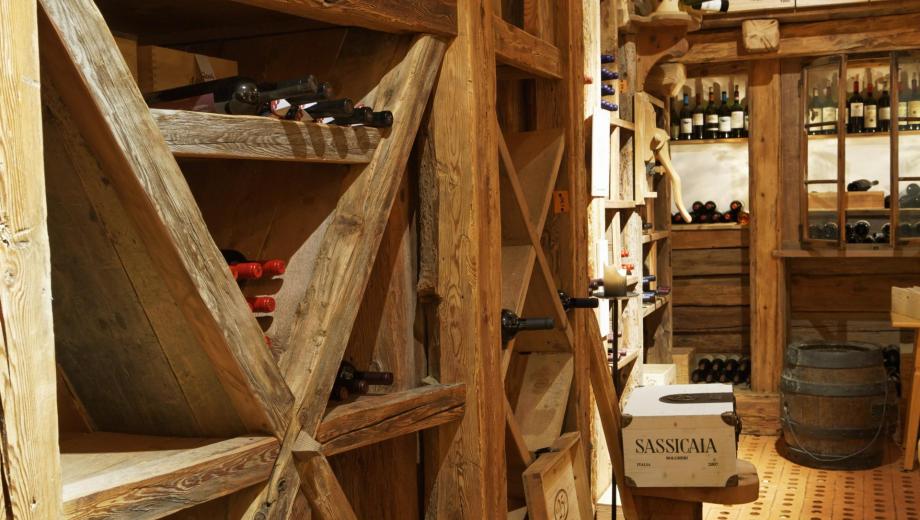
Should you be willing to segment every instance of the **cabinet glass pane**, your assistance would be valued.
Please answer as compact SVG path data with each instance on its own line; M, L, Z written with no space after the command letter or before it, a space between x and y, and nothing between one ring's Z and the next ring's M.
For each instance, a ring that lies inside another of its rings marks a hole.
M805 77L806 99L804 128L808 137L807 150L807 174L805 180L805 189L807 196L807 238L813 240L837 241L839 234L837 216L837 179L838 161L837 142L838 88L840 64L839 58L827 58L805 68Z

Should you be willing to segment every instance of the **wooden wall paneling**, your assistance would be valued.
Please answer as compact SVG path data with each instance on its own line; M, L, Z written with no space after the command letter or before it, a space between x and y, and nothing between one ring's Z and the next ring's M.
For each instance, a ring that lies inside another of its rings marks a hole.
M72 86L60 93L81 131L109 175L121 200L125 201L153 259L174 298L184 303L180 307L202 346L217 369L217 374L248 429L279 434L284 430L292 398L269 352L252 346L264 344L262 333L234 283L198 212L197 207L176 163L162 138L99 11L89 1L63 2L56 0L43 0L40 37L54 83ZM83 38L87 34L99 35L91 39Z
M458 6L448 0L437 0L421 2L406 2L398 0L387 0L379 2L369 2L365 0L347 0L331 3L315 0L278 2L278 0L234 0L241 3L258 6L295 15L339 25L356 26L387 32L431 33L449 36L458 33Z
M690 249L705 249L744 248L749 246L749 228L683 231L677 225L672 231L671 238L673 250Z
M703 275L736 275L745 274L750 271L749 259L750 251L746 248L728 248L720 249L676 250L672 252L672 261L675 277L689 277Z
M246 431L204 351L200 348L183 313L167 289L126 208L121 203L108 175L103 171L57 94L57 87L46 80L44 96L49 215L55 297L55 327L58 332L57 351L61 365L96 424L104 431L160 435L229 436Z
M773 251L781 247L780 234L783 217L780 206L782 182L780 157L781 121L781 90L780 61L766 60L753 64L750 81L751 125L749 143L751 174L750 196L752 217L751 232L750 274L753 282L751 289L751 336L752 390L764 392L777 392L785 340L785 278L783 261L773 257Z
M750 281L747 276L727 276L725 277L699 277L679 278L674 280L673 285L672 303L676 306L734 306L749 305L749 289Z
M32 0L3 4L0 9L0 115L0 209L2 213L0 258L4 271L4 285L0 295L0 321L2 328L0 355L3 365L1 398L3 414L3 426L0 488L4 497L0 517L33 519L55 518L61 515L61 472L58 454L58 436L55 379L54 339L51 293L51 270L42 155L42 122L37 108L40 104L40 81L37 36L36 3Z
M423 433L427 517L473 518L502 518L508 513L506 486L494 484L505 481L505 411L501 374L499 313L501 306L500 251L494 246L500 243L499 170L497 127L494 123L495 71L492 0L458 0L457 5L457 36L447 49L421 138L420 155L420 200L427 202L420 207L420 292L424 295L430 374L444 384L467 383L466 413L460 422Z

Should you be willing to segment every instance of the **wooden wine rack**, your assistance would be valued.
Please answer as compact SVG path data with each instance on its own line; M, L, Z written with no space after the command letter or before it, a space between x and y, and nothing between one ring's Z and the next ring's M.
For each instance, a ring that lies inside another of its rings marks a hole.
M37 0L0 8L0 44L14 58L0 65L0 128L0 182L4 211L0 256L9 274L2 298L5 368L2 516L13 518L416 518L499 518L527 503L521 475L564 433L576 467L590 444L589 372L606 410L616 408L616 394L596 369L601 350L594 318L563 310L556 291L582 297L588 284L585 163L583 14L581 1L523 2L521 14L491 0L421 0L416 2L154 1ZM334 83L339 93L395 115L392 129L350 127L147 108L113 30L147 42L234 59L245 76L277 78L314 73ZM253 316L218 249L233 248L253 258L285 258L285 276L257 287L279 302L270 320ZM327 405L339 364L344 358L394 372L392 391ZM502 350L500 309L556 320L552 331L522 333Z

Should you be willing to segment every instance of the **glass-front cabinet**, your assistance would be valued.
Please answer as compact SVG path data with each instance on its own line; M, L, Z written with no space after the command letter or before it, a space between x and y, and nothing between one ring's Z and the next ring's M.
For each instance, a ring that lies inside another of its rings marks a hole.
M894 53L824 57L803 67L802 78L803 147L801 207L802 241L807 248L836 247L850 249L879 249L920 245L920 65L920 54Z

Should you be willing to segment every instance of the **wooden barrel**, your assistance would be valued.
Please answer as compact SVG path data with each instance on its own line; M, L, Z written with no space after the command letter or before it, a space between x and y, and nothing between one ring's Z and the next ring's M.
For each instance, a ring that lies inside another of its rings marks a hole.
M803 466L831 469L866 469L881 465L886 435L886 417L897 412L896 391L889 386L881 349L873 344L848 342L792 343L786 350L781 381L781 418L787 458Z

